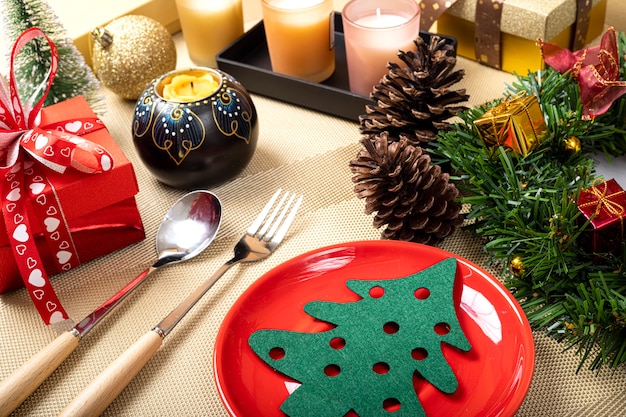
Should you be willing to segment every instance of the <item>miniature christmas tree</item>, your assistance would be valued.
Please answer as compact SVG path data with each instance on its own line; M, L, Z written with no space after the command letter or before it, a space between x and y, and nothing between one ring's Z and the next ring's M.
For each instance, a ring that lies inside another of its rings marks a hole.
M345 285L362 298L358 302L341 303L314 301L305 305L304 310L313 317L335 325L331 330L315 333L307 333L273 329L257 331L250 336L249 343L257 355L274 369L302 383L282 404L281 410L290 417L313 416L343 416L351 410L361 417L386 415L393 410L395 416L426 416L414 388L413 382L416 372L444 393L456 392L458 382L442 351L441 344L445 343L467 352L471 347L457 320L453 291L456 272L456 259L450 258L418 273L401 278L388 280L348 280Z
M23 31L33 27L37 27L50 37L57 48L59 59L59 68L54 82L45 102L46 106L78 96L84 96L95 111L101 110L103 106L103 99L97 94L100 87L99 82L90 68L86 64L84 58L67 35L65 29L52 9L44 0L19 1L15 0L5 0L0 3L4 26L4 38L11 46ZM33 97L38 98L44 90L40 86L46 82L50 65L50 51L48 45L39 38L25 45L17 58L14 69L21 96L26 102ZM9 54L12 48L8 47Z

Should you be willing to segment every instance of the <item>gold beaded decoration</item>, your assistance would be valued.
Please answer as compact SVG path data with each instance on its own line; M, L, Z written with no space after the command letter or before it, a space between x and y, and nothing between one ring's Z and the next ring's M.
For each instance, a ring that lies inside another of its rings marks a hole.
M515 256L510 262L509 267L512 274L516 277L520 277L524 272L525 271L522 259L518 256Z
M580 151L581 149L581 144L580 140L576 137L572 136L570 137L564 141L564 145L565 149L572 152L572 153L576 153Z
M175 69L177 56L175 46L171 36L165 27L155 20L145 16L135 15L127 15L114 20L102 28L97 28L92 31L91 55L93 70L104 86L125 99L137 99L152 80L165 73Z

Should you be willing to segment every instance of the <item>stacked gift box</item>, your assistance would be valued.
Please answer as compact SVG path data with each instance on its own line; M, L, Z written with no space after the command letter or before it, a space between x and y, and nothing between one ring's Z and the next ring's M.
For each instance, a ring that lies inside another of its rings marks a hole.
M91 63L90 44L91 31L95 28L99 27L121 16L130 15L140 15L153 19L161 24L172 34L180 31L180 25L174 0L132 0L109 2L93 2L88 9L91 13L84 13L80 19L74 19L75 11L82 8L84 3L82 0L48 0L49 4L59 17L78 50L82 53L87 62Z
M114 166L111 171L99 174L85 174L69 168L63 173L45 169L46 176L53 188L53 194L48 198L56 198L60 204L64 219L68 226L78 259L81 263L89 261L144 239L144 230L135 199L138 190L138 186L133 167L104 126L82 136L104 148L112 155ZM44 126L59 122L70 125L80 118L97 118L83 97L76 97L43 109L40 126ZM17 266L4 223L0 221L0 294L25 286ZM46 225L43 219L38 218L33 205L38 203L31 198L27 203L28 215L36 243L46 271L50 275L61 272L58 268L54 258L55 254L50 248L42 232Z
M588 11L582 9L588 1L570 0L538 1L515 0L480 2L476 0L458 0L437 19L436 32L458 38L458 55L483 62L483 57L476 55L475 38L481 34L476 31L475 21L478 11L479 4L497 4L501 7L499 43L498 47L501 53L501 69L511 73L515 72L524 75L529 71L535 71L543 68L544 64L537 43L538 39L567 48L580 49L583 45L575 44L575 36L576 24L583 32L584 44L590 43L603 32L607 0L591 0ZM577 24L577 17L589 20L586 24ZM578 16L579 11L584 16ZM493 27L493 23L487 26Z

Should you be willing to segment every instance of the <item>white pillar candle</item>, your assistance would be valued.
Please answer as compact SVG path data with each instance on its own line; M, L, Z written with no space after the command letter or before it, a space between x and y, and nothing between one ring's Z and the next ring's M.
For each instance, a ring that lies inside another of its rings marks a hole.
M350 91L363 96L368 96L372 91L374 85L378 84L387 71L386 65L390 61L396 61L398 51L415 50L414 40L419 36L420 10L415 0L386 0L382 2L375 0L352 0L347 3L342 12Z

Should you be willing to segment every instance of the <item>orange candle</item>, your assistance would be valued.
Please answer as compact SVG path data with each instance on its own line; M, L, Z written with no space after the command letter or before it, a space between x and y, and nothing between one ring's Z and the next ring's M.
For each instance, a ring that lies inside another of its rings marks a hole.
M333 74L335 67L334 28L334 8L332 0L262 0L264 24L272 69L275 72L314 82L322 82Z
M243 34L243 17L241 0L175 0L184 38L191 59L196 65L217 68L215 56L223 49Z

